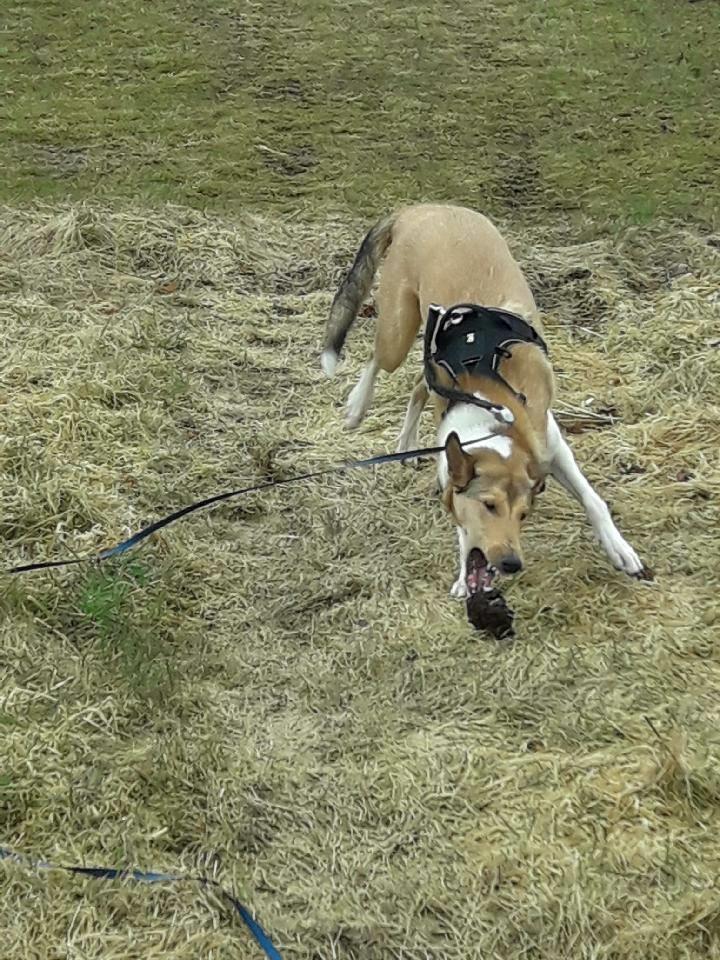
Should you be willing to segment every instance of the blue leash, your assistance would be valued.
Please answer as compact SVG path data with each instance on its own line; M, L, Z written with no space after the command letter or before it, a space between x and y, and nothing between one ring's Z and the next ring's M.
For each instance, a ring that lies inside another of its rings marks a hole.
M257 491L269 489L278 486L345 472L352 469L360 469L388 463L401 462L412 458L432 456L444 451L445 447L439 446L406 451L400 453L382 454L364 459L349 461L341 465L282 479L270 481L231 491L218 494L195 502L172 513L148 525L127 539L90 557L84 557L32 563L15 566L5 570L6 574L15 574L91 562L99 562L121 555L148 538L159 530L196 511L229 499ZM476 440L464 442L461 446L469 446L490 438L492 433Z
M154 872L148 872L101 867L57 866L44 861L23 857L6 848L0 847L0 860L7 860L43 870L60 870L77 875L98 879L113 880L124 880L137 883L156 884L183 881L193 881L205 887L212 887L229 903L241 918L252 935L269 960L282 960L281 954L277 950L259 922L255 920L246 907L236 898L215 881L204 877L192 877Z

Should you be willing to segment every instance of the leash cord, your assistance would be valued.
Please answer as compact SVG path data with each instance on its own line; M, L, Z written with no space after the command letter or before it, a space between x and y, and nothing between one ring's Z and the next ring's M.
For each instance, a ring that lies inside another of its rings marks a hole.
M109 880L123 880L143 884L155 884L188 881L197 883L206 888L213 888L223 899L229 903L242 920L253 937L269 960L282 960L281 955L261 925L237 898L222 887L217 881L201 876L196 877L135 870L123 870L114 868L98 867L60 866L43 861L24 857L4 847L0 847L0 860L7 860L37 869L62 871L90 878Z
M6 574L17 574L90 562L97 563L120 555L141 543L159 530L192 513L226 500L251 493L283 485L345 472L352 469L361 469L389 463L401 462L409 459L436 455L444 451L443 445L395 453L383 454L364 459L349 461L336 467L329 467L295 476L266 482L235 490L220 493L192 503L146 526L125 540L92 556L41 562L19 565L6 569ZM492 437L492 433L478 439L461 443L463 447L474 445Z

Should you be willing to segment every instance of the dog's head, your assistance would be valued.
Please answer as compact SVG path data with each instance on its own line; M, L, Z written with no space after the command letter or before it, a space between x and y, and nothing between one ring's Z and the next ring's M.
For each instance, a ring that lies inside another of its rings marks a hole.
M459 527L463 530L468 553L466 560L468 594L490 588L496 573L513 574L522 570L521 527L543 485L532 458L524 451L513 445L507 458L492 449L481 449L465 453L456 434L452 433L447 439L445 448L448 470L448 480L443 500Z

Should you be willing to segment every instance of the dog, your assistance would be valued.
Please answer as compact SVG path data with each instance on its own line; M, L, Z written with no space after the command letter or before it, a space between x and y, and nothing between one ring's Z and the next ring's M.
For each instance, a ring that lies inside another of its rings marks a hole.
M419 418L432 392L439 445L445 448L438 458L438 483L445 506L456 522L459 552L459 574L450 591L457 599L491 588L497 574L514 575L524 567L520 530L548 476L553 477L582 505L595 536L614 566L632 577L643 576L643 563L615 526L608 507L583 474L552 413L554 379L533 294L506 241L488 218L470 209L453 205L421 204L406 207L378 221L365 236L351 268L334 297L326 327L321 366L327 376L334 375L346 336L383 262L376 300L377 316L373 354L347 401L347 427L358 427L371 405L374 385L380 369L391 375L404 361L426 317L426 368L414 385L397 445L398 452L416 449Z

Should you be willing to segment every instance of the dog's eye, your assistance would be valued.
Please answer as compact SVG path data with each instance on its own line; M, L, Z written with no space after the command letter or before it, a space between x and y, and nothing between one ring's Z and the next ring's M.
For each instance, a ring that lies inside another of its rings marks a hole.
M487 510L491 513L495 513L496 511L496 507L494 503L488 502L484 502L484 505Z

